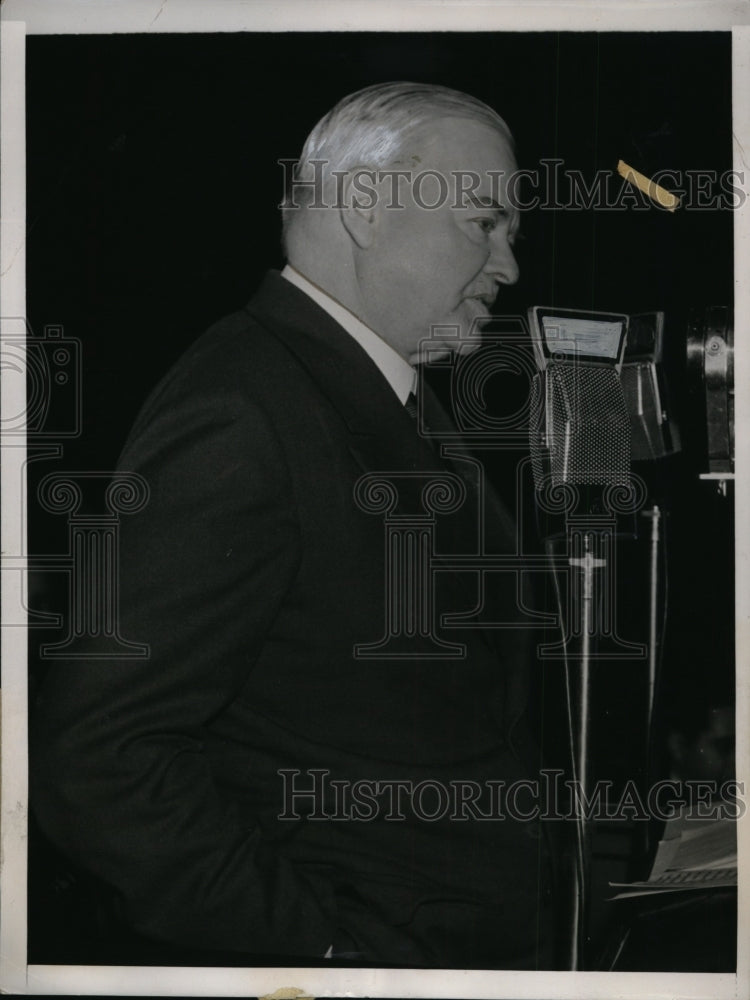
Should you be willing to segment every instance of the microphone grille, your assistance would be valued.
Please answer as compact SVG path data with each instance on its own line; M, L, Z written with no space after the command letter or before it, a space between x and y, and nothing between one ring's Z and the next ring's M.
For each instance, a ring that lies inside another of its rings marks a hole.
M532 381L529 409L529 438L531 461L535 487L538 491L543 488L547 455L545 442L546 438L545 429L545 388L544 373L536 373Z
M532 427L543 425L545 442L544 455L548 458L552 484L565 482L584 485L627 485L630 479L630 449L631 425L621 384L616 369L589 365L574 365L549 363L544 374L544 393L535 389L532 400ZM535 480L537 484L541 466L541 450L532 449Z

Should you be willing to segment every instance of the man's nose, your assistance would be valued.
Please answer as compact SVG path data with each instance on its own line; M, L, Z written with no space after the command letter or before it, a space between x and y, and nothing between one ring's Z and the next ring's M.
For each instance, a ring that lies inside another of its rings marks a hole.
M511 245L504 234L498 234L496 238L491 241L491 250L484 270L494 278L498 283L511 285L517 283L520 273L518 265Z

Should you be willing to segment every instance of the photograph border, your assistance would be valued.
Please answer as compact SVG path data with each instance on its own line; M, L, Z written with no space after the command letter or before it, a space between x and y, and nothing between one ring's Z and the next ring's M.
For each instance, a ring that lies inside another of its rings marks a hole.
M123 0L99 5L83 0L5 0L0 37L0 338L11 336L26 313L25 256L25 38L32 34L78 34L270 31L679 31L732 30L734 168L750 177L750 3L489 3L404 0L398 3L338 2L312 5L301 0L285 4L223 0L208 5L197 0ZM263 996L283 988L298 989L307 996L530 998L675 997L730 998L750 996L750 883L746 874L750 853L750 823L738 823L739 878L737 974L541 972L330 968L163 968L149 967L26 965L28 773L28 697L25 629L2 625L2 767L0 913L0 991L27 994ZM747 336L735 340L736 420L736 550L737 781L750 781L750 519L744 513L750 510L750 350ZM2 609L26 607L26 574L22 571L26 545L22 486L27 455L23 438L2 436ZM734 214L735 282L735 330L750 331L750 208L746 201ZM2 421L25 411L25 384L3 369L0 401Z

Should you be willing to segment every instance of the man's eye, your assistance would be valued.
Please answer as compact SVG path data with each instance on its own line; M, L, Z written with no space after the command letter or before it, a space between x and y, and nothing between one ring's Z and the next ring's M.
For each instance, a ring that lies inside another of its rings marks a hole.
M497 222L495 219L483 217L485 218L478 218L471 220L475 222L484 233L490 233L496 228Z

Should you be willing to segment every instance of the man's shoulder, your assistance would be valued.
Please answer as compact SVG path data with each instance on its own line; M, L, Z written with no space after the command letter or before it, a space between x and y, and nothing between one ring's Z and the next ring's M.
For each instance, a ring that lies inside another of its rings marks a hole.
M265 391L275 391L276 383L287 384L296 367L293 355L280 337L276 333L278 322L272 312L254 309L256 295L245 305L215 322L189 346L168 371L154 391L151 398L184 390L199 394L248 390L265 395Z
M275 331L274 315L258 314L249 303L215 322L187 347L153 388L144 402L130 431L127 444L165 424L171 425L202 413L207 421L233 419L251 410L269 415L286 399L288 404L299 395L300 380L307 381L307 375Z
M272 321L258 319L247 306L225 316L214 323L191 344L172 369L175 375L189 373L203 381L235 381L239 378L253 382L262 381L267 373L267 365L273 370L274 364L287 359L289 353L274 332Z
M288 427L295 417L307 420L313 411L320 416L336 411L347 420L362 409L362 399L371 397L383 404L382 393L391 394L378 370L355 340L323 309L277 272L269 272L247 305L214 323L187 348L151 393L140 412L131 433L131 439L155 424L167 423L173 428L185 412L215 420L245 419L250 412L274 425Z

